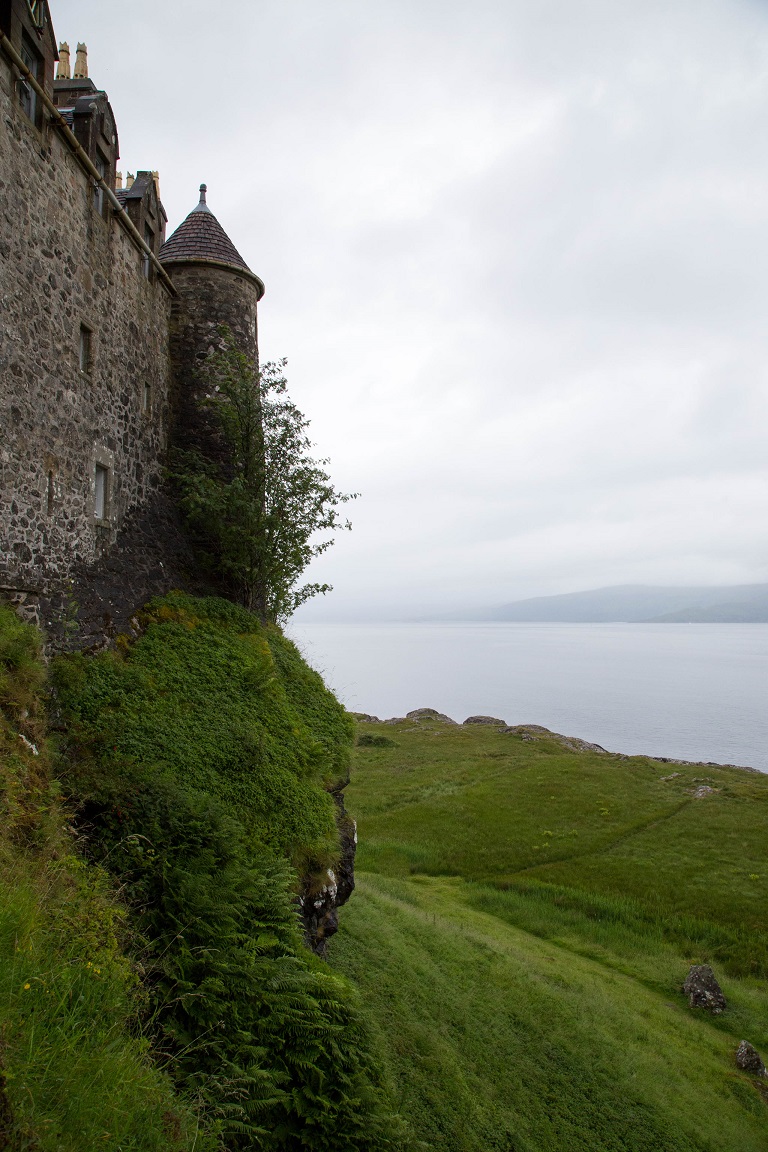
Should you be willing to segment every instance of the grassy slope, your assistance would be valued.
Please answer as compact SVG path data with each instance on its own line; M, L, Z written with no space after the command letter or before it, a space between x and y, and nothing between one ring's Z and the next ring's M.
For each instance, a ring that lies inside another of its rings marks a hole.
M40 1152L80 1152L93 1148L119 1148L126 1152L156 1152L196 1148L200 1152L213 1146L199 1134L194 1113L175 1095L169 1078L153 1067L140 1028L141 1001L134 971L119 946L124 916L100 870L86 865L73 854L65 816L57 797L41 699L44 677L38 634L0 604L0 1148L33 1148Z
M768 955L762 911L768 885L768 779L734 770L672 765L564 749L555 739L527 740L485 729L404 723L400 727L365 725L363 731L395 739L394 748L359 747L348 803L359 819L359 887L343 918L334 962L364 989L406 1113L420 1137L437 1148L464 1149L702 1151L768 1150L768 1107L753 1080L737 1071L732 1056L742 1036L768 1050L768 997L763 983ZM713 961L729 1000L729 1010L716 1020L689 1010L679 988L690 962ZM704 782L719 791L697 800L690 793Z

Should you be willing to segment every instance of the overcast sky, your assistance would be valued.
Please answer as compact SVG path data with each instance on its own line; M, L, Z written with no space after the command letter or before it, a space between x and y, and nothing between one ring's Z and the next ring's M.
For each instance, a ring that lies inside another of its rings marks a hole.
M488 603L618 583L709 584L768 581L768 2L762 0L377 0L261 0L216 6L201 0L138 0L116 7L92 0L50 0L57 37L88 44L91 76L110 96L118 123L122 169L158 168L171 232L196 203L198 184L207 182L209 205L267 289L259 320L264 358L288 357L288 383L338 487L363 493L352 507L353 533L341 535L311 575L335 584L335 593L303 611L305 619Z

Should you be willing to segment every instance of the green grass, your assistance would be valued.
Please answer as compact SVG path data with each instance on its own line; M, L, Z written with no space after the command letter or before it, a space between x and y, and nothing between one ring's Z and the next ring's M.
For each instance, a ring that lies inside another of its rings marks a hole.
M733 1053L744 1037L768 1055L768 950L763 912L768 880L768 778L730 769L672 765L566 749L554 737L531 740L482 728L407 722L397 726L363 724L346 803L359 821L358 890L344 914L332 962L359 983L404 1114L425 1146L459 1152L499 1149L523 1152L744 1152L768 1149L768 1104L757 1082L736 1070ZM679 988L691 962L712 961L728 999L729 1009L718 1019L690 1009ZM718 790L699 800L690 793L703 782ZM394 739L395 747L372 742L377 735Z
M72 860L44 868L17 860L0 865L0 1014L2 1018L2 1064L17 1137L22 1148L78 1152L100 1148L119 1148L125 1152L153 1152L212 1147L202 1136L192 1111L175 1096L169 1079L150 1062L150 1045L140 1035L136 981L115 940L111 921L115 915L106 890L94 882L95 870L72 880L82 869Z
M327 789L346 777L353 733L349 716L276 628L263 628L254 616L227 602L174 593L150 604L140 615L142 635L98 656L72 656L56 661L52 675L61 730L59 745L62 786L87 852L119 883L145 972L153 1038L182 1092L199 1098L226 1150L379 1152L400 1147L401 1125L392 1111L352 986L311 954L301 938L297 892L310 899L328 882L340 850L334 803Z
M47 742L42 693L45 677L37 633L0 605L0 1146L42 1152L84 1152L105 1148L131 1152L203 1152L213 1146L199 1131L195 1112L175 1094L169 1077L153 1064L149 1043L141 1035L140 1018L143 1002L135 974L120 946L125 917L102 872L75 857L55 782Z

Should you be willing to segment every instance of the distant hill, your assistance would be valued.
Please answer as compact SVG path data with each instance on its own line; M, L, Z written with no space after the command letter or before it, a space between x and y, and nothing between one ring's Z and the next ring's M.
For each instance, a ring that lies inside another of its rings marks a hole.
M559 595L526 599L494 607L452 614L452 619L546 622L655 622L668 623L701 622L745 623L768 622L768 583L735 586L701 587L622 585Z

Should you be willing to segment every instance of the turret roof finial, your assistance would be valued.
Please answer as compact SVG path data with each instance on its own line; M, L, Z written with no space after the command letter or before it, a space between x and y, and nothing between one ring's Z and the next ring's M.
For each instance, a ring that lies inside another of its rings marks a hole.
M200 185L199 191L200 193L200 198L198 203L192 211L195 212L207 213L212 214L211 211L207 205L206 199L207 185L204 183Z

